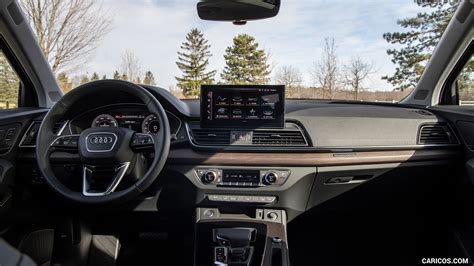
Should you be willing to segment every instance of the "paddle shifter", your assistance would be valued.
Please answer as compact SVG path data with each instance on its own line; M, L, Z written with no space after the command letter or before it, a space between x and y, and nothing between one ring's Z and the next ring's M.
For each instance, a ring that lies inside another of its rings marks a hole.
M217 228L213 230L213 242L219 245L214 247L214 266L240 266L242 265L249 266L252 260L252 256L255 248L250 243L255 242L257 230L254 228Z

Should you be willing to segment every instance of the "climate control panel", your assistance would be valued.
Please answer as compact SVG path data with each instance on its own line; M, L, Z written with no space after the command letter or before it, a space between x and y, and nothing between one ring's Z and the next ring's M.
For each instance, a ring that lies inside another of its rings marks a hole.
M207 185L212 185L226 187L252 187L275 186L279 186L283 185L290 175L290 170L284 169L241 169L219 168L196 168L194 171L196 176L201 183Z

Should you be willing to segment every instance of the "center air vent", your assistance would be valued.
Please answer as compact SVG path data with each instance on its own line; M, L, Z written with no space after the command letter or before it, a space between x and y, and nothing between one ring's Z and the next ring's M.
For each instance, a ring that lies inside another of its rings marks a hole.
M229 145L230 143L230 130L208 129L202 129L194 128L196 129L192 129L192 133L195 143L199 145Z
M257 130L253 132L252 145L267 146L309 146L305 139L301 131L299 130Z
M292 123L286 123L286 127L282 129L242 129L234 128L202 128L197 123L189 125L189 130L190 136L195 144L199 146L220 146L271 147L307 147L309 144L304 135L300 127Z
M451 144L455 144L456 140L453 134L448 126L444 124L434 124L430 125L425 125L421 127L419 135L419 139L418 144L424 144L422 145L432 144L436 145Z

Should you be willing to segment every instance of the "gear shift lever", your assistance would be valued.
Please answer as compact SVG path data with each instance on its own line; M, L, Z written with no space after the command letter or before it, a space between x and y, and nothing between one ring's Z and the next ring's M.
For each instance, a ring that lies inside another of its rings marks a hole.
M213 230L213 238L214 242L219 244L219 247L215 247L214 254L215 265L219 265L215 263L221 263L220 265L250 265L252 258L254 247L249 245L256 240L256 228L217 228Z

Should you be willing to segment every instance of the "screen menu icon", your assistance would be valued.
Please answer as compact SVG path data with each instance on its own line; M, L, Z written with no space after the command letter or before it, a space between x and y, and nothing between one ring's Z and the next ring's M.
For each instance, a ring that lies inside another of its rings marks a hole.
M229 117L229 108L225 107L218 107L216 110L215 118L218 119L228 119Z
M231 116L229 116L233 119L242 119L244 117L243 114L243 110L239 108L233 108L231 112Z
M250 120L259 119L260 117L260 115L259 108L255 107L251 107L246 110L245 118Z
M225 106L229 105L229 97L221 95L217 95L216 99L215 100L215 104L219 106Z
M231 105L234 106L243 106L244 104L243 97L241 96L233 96L231 99Z
M259 104L259 100L258 102L259 97L248 97L246 101L246 105L249 106L258 106Z
M264 119L275 119L275 113L274 109L268 107L264 107L262 111L262 115L261 118Z

